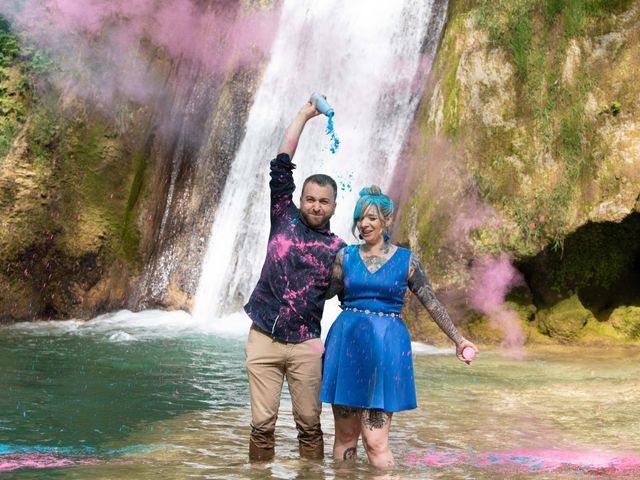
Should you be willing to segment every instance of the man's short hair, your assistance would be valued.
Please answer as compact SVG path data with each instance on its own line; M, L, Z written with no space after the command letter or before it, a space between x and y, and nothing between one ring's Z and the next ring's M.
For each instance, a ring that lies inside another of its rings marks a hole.
M334 179L328 175L322 174L315 174L310 176L305 179L302 188L303 193L306 185L311 182L321 186L325 186L329 185L333 189L333 193L334 193L333 197L334 203L337 199L337 185Z

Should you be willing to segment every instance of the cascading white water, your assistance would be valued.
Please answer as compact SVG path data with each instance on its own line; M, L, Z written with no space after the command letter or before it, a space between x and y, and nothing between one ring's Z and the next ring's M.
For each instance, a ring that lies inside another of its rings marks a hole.
M335 128L341 142L336 154L330 154L328 137L324 134L326 116L317 117L308 122L294 159L297 166L294 177L298 186L305 177L314 173L327 173L339 182L338 208L331 222L332 230L351 243L351 217L359 189L366 185L377 184L384 189L390 181L404 138L422 92L423 81L416 82L416 75L428 75L423 67L435 51L424 51L425 39L441 32L426 32L430 25L441 29L444 21L432 21L434 0L398 0L382 2L367 0L324 0L284 0L278 33L272 49L271 57L248 118L246 135L234 159L216 215L202 268L193 314L196 320L208 321L237 310L249 296L258 278L266 250L269 227L268 197L269 161L275 156L285 128L313 91L323 92L335 109ZM293 197L297 204L298 190Z

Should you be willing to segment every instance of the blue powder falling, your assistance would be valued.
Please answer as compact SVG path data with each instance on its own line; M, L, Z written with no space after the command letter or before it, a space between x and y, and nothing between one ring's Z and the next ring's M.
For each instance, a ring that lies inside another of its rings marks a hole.
M330 146L329 148L332 154L335 154L339 146L340 142L339 138L336 136L334 128L333 119L333 114L328 116L328 121L327 126L325 132L330 138Z
M337 176L337 182L340 188L340 190L345 191L351 192L352 190L352 185L351 185L353 178L353 172L348 172L346 176L340 175Z

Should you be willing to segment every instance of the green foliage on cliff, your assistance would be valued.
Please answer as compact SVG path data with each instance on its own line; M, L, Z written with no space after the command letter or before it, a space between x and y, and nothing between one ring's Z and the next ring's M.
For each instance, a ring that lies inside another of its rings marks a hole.
M15 66L20 53L20 48L17 37L12 33L6 20L0 17L0 165L21 125L25 120L25 96L27 89L27 84L19 66Z
M459 0L450 3L449 18L405 156L413 160L408 189L414 192L401 208L399 237L417 247L436 287L464 296L473 259L485 254L510 253L527 277L536 306L548 308L577 293L581 302L599 318L589 323L591 331L598 330L616 305L637 305L638 263L638 210L640 206L640 137L636 123L640 113L640 85L636 80L640 62L640 0ZM481 328L477 320L468 326Z
M53 60L46 52L24 44L19 36L12 33L7 22L0 18L0 263L7 266L0 270L0 318L37 318L43 316L65 316L83 305L83 297L114 264L122 271L135 272L139 266L139 229L137 215L146 166L151 154L138 138L146 138L145 124L137 124L134 134L81 99L66 96L47 81L54 68ZM123 104L119 111L134 124L136 108Z
M424 101L417 115L418 134L411 156L433 158L451 158L458 171L455 185L447 195L462 196L476 188L480 198L497 210L505 220L502 231L495 233L495 226L478 229L472 236L476 247L486 252L507 250L519 256L533 255L542 248L562 249L564 240L606 196L630 197L636 171L613 162L617 151L609 145L613 137L606 132L629 121L637 107L638 91L632 78L639 65L635 53L639 33L628 10L638 5L631 0L461 0L454 2ZM443 245L450 222L441 222L433 205L443 194L442 182L422 181L411 203L417 208L419 242L433 251ZM424 176L434 176L427 166ZM441 144L449 145L443 153Z
M145 172L148 161L147 152L140 152L133 158L134 170L133 179L130 188L124 214L124 218L121 230L121 239L122 251L125 257L129 261L137 261L139 243L140 241L140 234L134 223L134 212L139 200L143 186Z
M609 222L589 223L566 237L562 250L544 252L518 265L527 275L530 287L537 293L539 303L549 304L578 292L584 303L596 313L605 313L613 306L623 304L636 304L640 299L637 287L640 276L638 265L640 258L640 214L633 213L620 223Z
M9 66L20 53L20 48L18 40L11 30L8 22L4 18L0 17L0 66L4 67Z
M513 215L518 221L525 241L541 244L550 243L557 249L567 231L566 214L581 181L589 175L593 160L592 153L595 149L592 138L584 133L594 127L584 111L588 93L595 81L586 70L577 65L572 79L562 79L570 44L577 36L597 32L601 34L609 31L613 26L608 13L622 11L630 5L630 1L570 0L522 0L518 1L480 1L474 15L478 26L489 30L491 44L508 52L515 67L518 117L539 132L540 145L551 157L564 162L564 175L556 179L550 192L546 185L535 195L531 204L513 207ZM547 220L531 229L531 225L541 213ZM504 190L496 193L498 197L512 193ZM495 192L484 190L489 196Z

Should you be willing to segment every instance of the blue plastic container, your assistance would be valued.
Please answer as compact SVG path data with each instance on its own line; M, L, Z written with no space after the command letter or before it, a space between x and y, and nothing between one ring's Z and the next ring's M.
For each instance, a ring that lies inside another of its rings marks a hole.
M316 105L317 110L328 117L334 117L334 112L333 108L329 105L327 101L323 96L318 93L313 93L309 100L312 102L317 99L317 107Z

